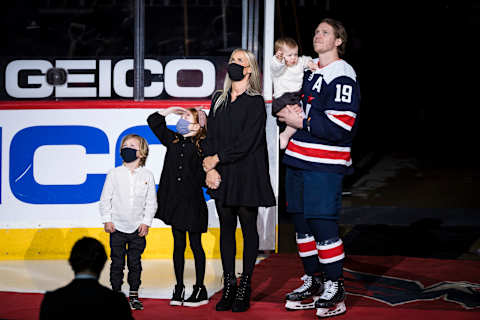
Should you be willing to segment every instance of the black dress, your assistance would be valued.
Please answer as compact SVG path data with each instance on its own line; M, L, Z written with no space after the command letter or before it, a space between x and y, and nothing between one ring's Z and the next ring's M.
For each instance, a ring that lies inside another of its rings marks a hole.
M270 181L265 127L266 123L266 109L262 95L251 96L244 92L232 102L229 94L227 98L227 103L218 108L215 114L213 108L218 95L214 96L208 118L206 146L206 154L211 155L218 154L220 161L216 167L222 178L219 188L215 190L209 189L208 193L220 204L230 206L248 206L255 207L262 206L266 207L275 205L276 201Z
M147 122L152 131L167 149L162 172L157 193L158 207L155 217L161 220L166 224L181 230L202 233L207 231L208 223L208 212L202 188L205 184L205 175L202 165L202 160L192 139L183 137L183 136L172 131L167 128L164 116L156 112L152 114L148 117ZM178 142L173 142L178 139Z

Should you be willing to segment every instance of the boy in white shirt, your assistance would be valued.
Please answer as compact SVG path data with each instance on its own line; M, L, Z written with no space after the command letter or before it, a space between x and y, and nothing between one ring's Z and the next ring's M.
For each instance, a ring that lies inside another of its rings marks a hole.
M141 256L146 246L146 236L152 223L157 207L157 202L154 178L153 174L144 167L148 152L148 144L144 138L135 134L130 134L122 138L120 154L124 161L122 165L110 170L106 178L99 203L101 217L106 232L110 234L111 261L110 276L111 287L115 291L121 291L123 280L123 272L125 265L125 256L127 256L129 293L129 301L132 310L143 310L143 304L138 298L138 290L141 283Z
M274 91L273 95L274 99L272 109L274 117L282 108L276 108L275 99L277 99L286 93L299 93L301 89L303 80L304 70L308 68L312 70L316 69L316 66L311 57L307 56L298 56L298 46L295 40L288 37L276 39L274 47L275 53L271 63L271 69ZM285 149L291 136L296 132L296 129L289 126L288 125L280 135L280 148Z

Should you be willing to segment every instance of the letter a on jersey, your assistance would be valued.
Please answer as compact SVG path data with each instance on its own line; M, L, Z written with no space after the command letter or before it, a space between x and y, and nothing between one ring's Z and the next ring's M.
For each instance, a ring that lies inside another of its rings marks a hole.
M319 94L321 89L323 77L321 75L317 80L312 88L312 92L314 90L316 90Z

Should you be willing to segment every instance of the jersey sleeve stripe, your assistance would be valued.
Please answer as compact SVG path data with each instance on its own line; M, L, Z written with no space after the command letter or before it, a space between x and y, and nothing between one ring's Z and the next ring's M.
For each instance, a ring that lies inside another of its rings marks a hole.
M325 112L328 118L333 122L343 128L349 131L351 131L352 128L354 124L356 118L356 114L352 112L348 111L344 111L326 110Z

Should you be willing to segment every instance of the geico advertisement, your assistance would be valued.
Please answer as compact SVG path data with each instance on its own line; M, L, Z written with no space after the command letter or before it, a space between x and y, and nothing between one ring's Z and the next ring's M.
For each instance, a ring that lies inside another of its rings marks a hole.
M0 97L6 99L16 99L29 98L33 99L60 98L113 98L111 97L133 98L133 76L134 60L129 58L120 60L110 59L86 59L82 60L52 59L19 59L1 63L5 81L0 91ZM144 98L163 98L167 97L184 98L201 98L208 97L214 92L217 78L215 64L222 64L225 58L213 57L208 60L204 58L200 59L168 58L161 57L164 61L153 59L144 59L144 66L145 71L144 92ZM47 72L53 68L65 69L66 75L65 83L54 86L47 82Z
M0 228L95 227L102 227L98 204L106 175L110 169L122 163L119 150L121 140L126 134L135 133L144 137L149 143L150 152L145 166L152 171L157 185L159 181L166 149L153 134L146 123L146 119L155 109L90 109L86 110L72 109L63 110L0 110L1 189L0 194ZM178 115L168 115L166 124L174 128ZM208 222L210 226L219 226L214 212ZM154 227L165 226L160 220L154 219ZM213 201L208 201L209 211L214 210Z

